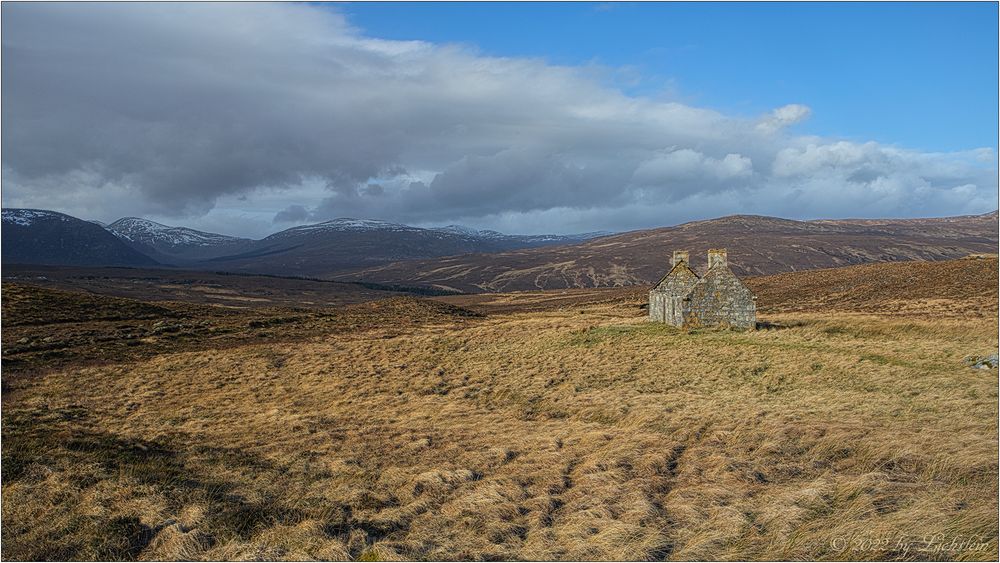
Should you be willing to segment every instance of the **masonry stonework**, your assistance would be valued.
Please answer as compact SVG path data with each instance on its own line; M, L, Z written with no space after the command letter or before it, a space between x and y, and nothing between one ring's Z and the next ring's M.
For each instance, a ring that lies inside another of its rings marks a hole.
M661 322L680 327L723 327L743 329L752 329L756 327L756 314L755 297L750 291L729 268L726 249L714 249L708 251L708 270L700 278L688 265L689 253L675 250L670 271L651 289L648 309L650 321Z
M688 266L688 252L675 251L671 264L671 269L657 285L655 290L650 292L650 302L648 307L650 320L680 326L683 322L683 298L687 295L697 282L699 278Z

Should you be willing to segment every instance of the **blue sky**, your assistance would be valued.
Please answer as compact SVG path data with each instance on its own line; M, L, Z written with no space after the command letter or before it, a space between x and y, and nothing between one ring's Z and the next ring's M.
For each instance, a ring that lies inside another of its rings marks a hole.
M990 212L998 206L997 113L997 5L982 3L555 4L75 3L3 3L3 113L5 146L2 165L5 206L50 209L105 222L133 215L214 232L260 237L284 228L342 217L371 218L422 226L454 224L519 233L618 231L656 227L731 214L761 214L794 219L945 216Z
M730 114L752 116L789 103L805 104L813 110L811 119L797 127L798 132L862 141L870 140L927 151L948 151L997 146L998 96L998 15L996 3L517 3L396 3L340 3L332 6L367 34L378 38L465 44L490 56L539 57L558 65L598 64L627 70L609 77L628 93L668 98Z

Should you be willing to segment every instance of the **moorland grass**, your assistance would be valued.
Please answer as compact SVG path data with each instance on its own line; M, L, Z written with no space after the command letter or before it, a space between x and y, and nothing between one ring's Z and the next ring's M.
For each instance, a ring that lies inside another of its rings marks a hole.
M600 304L577 310L497 314L473 322L394 326L360 332L321 333L296 341L169 353L135 362L59 369L25 381L5 401L3 415L3 559L628 559L995 559L997 555L997 374L965 366L964 356L996 352L997 321L992 317L928 319L840 313L790 313L766 317L778 328L744 333L719 330L688 331L646 323L631 305Z

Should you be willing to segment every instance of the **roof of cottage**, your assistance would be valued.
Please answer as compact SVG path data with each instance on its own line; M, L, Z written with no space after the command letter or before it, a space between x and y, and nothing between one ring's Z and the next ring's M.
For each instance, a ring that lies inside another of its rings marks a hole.
M753 296L753 293L739 277L731 269L727 263L723 263L711 266L692 288L691 293L692 296L697 293L705 291L704 288L711 284L717 283L723 279L729 278L731 284L736 286L738 290L743 291Z
M686 273L694 277L696 280L700 278L697 273L693 271L685 261L681 261L676 264L653 286L653 290L656 290L673 276L678 276L683 275Z

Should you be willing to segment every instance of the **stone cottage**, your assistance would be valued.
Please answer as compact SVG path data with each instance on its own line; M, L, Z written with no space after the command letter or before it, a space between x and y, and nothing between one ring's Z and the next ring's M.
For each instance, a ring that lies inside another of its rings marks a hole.
M689 267L689 252L674 250L670 270L650 291L648 310L650 321L662 322L679 327L726 327L744 329L756 328L756 314L755 297L752 293L729 268L726 249L708 250L708 269L701 278Z

